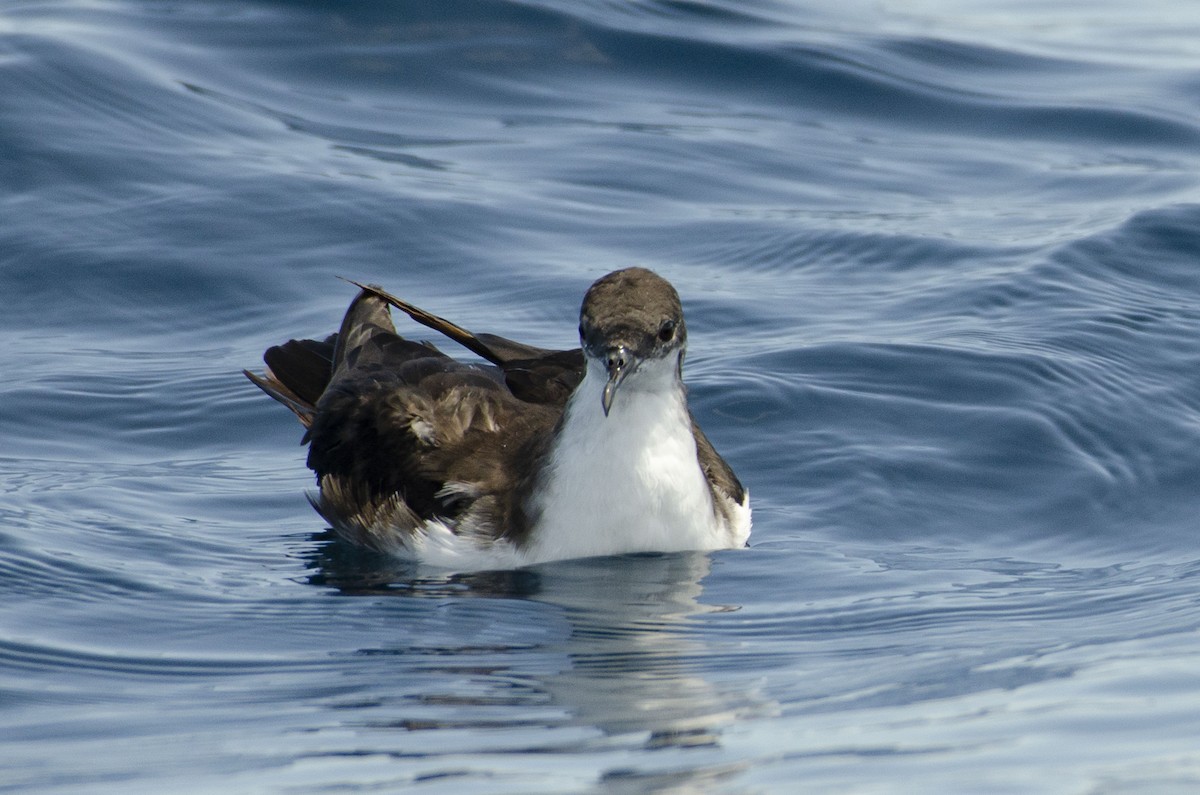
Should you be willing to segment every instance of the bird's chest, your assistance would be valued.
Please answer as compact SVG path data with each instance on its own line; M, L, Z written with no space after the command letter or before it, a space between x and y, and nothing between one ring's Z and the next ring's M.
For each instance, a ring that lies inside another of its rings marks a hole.
M614 554L648 550L677 550L709 547L719 531L707 482L698 464L696 445L686 407L673 396L621 395L625 400L606 418L597 405L573 405L552 453L537 505L534 554L539 558Z

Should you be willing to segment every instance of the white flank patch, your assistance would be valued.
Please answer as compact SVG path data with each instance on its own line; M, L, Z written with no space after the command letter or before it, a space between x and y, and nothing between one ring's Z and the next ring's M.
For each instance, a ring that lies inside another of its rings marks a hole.
M410 537L404 557L415 560L424 565L460 571L476 571L517 568L531 563L528 557L509 542L504 540L482 543L473 535L456 533L439 520L426 523Z

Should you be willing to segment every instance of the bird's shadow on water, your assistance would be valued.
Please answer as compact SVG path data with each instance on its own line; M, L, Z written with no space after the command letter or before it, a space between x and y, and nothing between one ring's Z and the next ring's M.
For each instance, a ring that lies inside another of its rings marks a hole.
M331 531L315 535L316 548L307 558L307 566L312 571L307 581L313 585L331 588L346 596L382 595L417 598L441 598L450 597L533 598L541 591L540 578L534 569L524 569L453 573L423 567L418 564L357 547L340 539Z
M526 644L514 644L512 654L556 659L551 671L534 675L525 683L570 716L564 725L598 728L606 738L624 738L642 750L720 748L723 731L742 716L775 709L763 695L729 686L707 662L716 640L706 631L705 616L737 610L737 606L705 604L701 599L704 579L711 574L713 559L707 552L649 553L565 561L516 570L451 574L432 572L405 562L358 549L325 535L311 553L309 582L351 597L367 595L444 600L496 599L498 620L504 620L499 606L526 600L537 604L538 626L529 630ZM706 780L736 773L721 763L697 766L695 773ZM448 675L455 673L455 648L441 648ZM477 636L463 634L460 652L467 654L480 643ZM639 777L637 771L613 771L613 775Z

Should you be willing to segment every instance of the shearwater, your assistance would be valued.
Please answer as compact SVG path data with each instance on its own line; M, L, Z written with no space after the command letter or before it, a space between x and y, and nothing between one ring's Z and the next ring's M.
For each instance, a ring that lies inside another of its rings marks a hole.
M473 333L372 286L361 285L337 332L324 340L293 340L265 351L266 372L246 376L295 413L307 429L308 465L316 474L319 491L309 499L331 526L349 542L426 564L462 570L515 567L552 560L647 551L704 550L745 546L752 521L747 491L702 432L689 411L682 374L687 335L680 298L670 283L648 269L630 268L602 276L587 290L580 313L580 349L553 352L494 335ZM430 344L401 338L391 322L390 305L491 362L479 365L456 361Z

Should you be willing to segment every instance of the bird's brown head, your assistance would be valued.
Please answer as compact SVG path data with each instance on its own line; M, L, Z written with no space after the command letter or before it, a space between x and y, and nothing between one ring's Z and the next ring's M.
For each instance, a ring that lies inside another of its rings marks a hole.
M686 330L681 303L677 292L669 282L648 269L635 267L612 272L596 281L588 290L583 300L579 332L585 356L603 364L609 374L602 401L603 410L608 414L617 391L628 376L648 361L673 358L677 376L681 370L686 341Z

